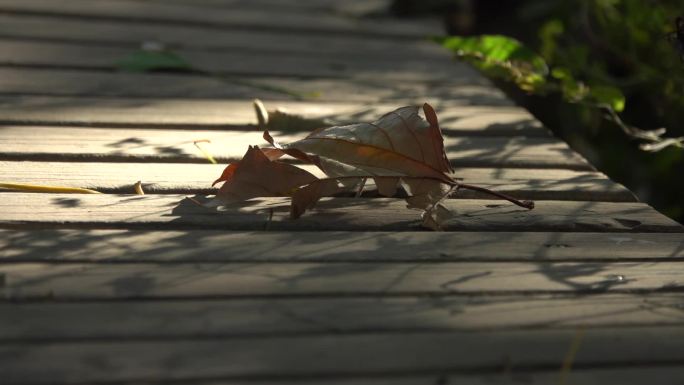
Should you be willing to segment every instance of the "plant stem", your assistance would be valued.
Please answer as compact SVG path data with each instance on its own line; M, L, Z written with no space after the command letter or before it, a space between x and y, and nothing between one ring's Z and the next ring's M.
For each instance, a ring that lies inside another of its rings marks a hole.
M534 201L528 200L521 201L508 195L490 190L486 188L481 187L468 184L458 183L458 188L462 188L471 190L481 192L495 196L501 198L517 205L531 210L535 207Z

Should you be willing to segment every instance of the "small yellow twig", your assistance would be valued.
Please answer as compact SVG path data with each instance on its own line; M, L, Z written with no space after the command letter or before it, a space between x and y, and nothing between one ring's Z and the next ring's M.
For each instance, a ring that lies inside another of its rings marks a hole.
M1 188L19 191L35 192L52 193L63 193L86 194L101 194L100 192L93 190L82 188L69 187L57 186L33 185L29 184L9 183L0 183L0 188Z
M193 144L199 149L209 162L213 164L217 164L217 162L210 153L201 146L200 147L200 143L211 143L211 141L207 139L201 139L203 140L199 140L193 141Z
M584 329L579 328L576 332L569 349L564 358L560 373L559 385L565 385L567 382L567 378L572 368L573 363L578 352L581 346L584 335Z

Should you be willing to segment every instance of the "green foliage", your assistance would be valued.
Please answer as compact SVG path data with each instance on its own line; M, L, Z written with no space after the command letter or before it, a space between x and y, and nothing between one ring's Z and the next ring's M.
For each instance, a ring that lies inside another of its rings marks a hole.
M619 112L624 110L625 104L625 98L620 89L612 86L605 86L601 85L599 86L591 86L589 89L589 98L594 102L598 104L611 106L610 107L614 110Z
M454 52L459 57L467 60L490 76L507 80L513 81L522 89L529 92L542 93L553 91L560 91L565 99L571 102L586 102L604 106L609 106L618 112L623 110L625 106L625 98L620 89L606 85L595 85L590 87L584 83L575 79L571 71L565 67L556 67L549 73L548 66L543 58L517 40L509 37L498 35L483 35L474 37L450 37L434 39L439 43ZM555 21L545 25L545 36L552 37L562 32L562 25ZM555 49L553 44L549 43L545 45L548 55Z
M548 72L548 68L544 59L515 39L499 35L484 35L473 37L460 37L456 36L435 38L434 40L446 48L450 49L458 56L468 60L481 70L494 77L502 78L513 81L524 90L531 91L540 91L544 84Z
M179 72L194 72L192 65L176 53L168 50L146 50L142 49L134 52L117 63L117 67L122 70L130 72L174 71Z
M671 134L684 135L684 126L680 125L684 118L684 66L674 45L667 39L667 35L674 31L674 19L678 16L684 16L684 4L679 0L644 1L640 0L580 0L572 2L560 1L549 1L543 12L537 12L527 18L526 23L541 25L537 32L540 55L553 67L562 66L575 77L594 87L606 84L618 89L624 96L624 102L628 107L625 113L628 120L646 121L655 127L664 126L670 128ZM600 89L591 95L598 100L614 97L614 108L620 105L616 91ZM521 17L537 10L540 1L532 0L525 3L519 11ZM639 108L629 109L631 100L638 104Z
M556 93L574 104L559 103L560 98L517 95L518 101L527 105L558 134L589 156L594 164L613 178L629 187L645 200L667 214L684 222L684 205L681 198L684 181L680 176L684 160L684 74L681 46L673 43L674 18L684 15L684 2L677 0L646 1L642 0L519 0L508 18L493 20L484 30L514 31L516 36L538 53L552 70L543 85L533 90L535 95ZM640 148L651 152L638 151L634 139L641 143ZM632 123L649 128L644 130L633 127ZM511 81L511 75L497 76Z

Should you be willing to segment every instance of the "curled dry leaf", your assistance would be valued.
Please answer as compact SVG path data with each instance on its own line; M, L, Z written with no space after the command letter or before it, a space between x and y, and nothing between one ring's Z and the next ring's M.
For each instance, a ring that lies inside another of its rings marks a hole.
M223 203L233 203L257 197L286 196L291 194L298 188L318 180L314 175L302 169L290 164L272 161L256 146L250 146L242 160L227 167L221 176L214 184L225 180L216 197Z
M278 145L268 132L264 132L264 138L284 153L303 160L300 156L291 155L293 151L316 155L310 162L316 164L330 177L355 175L374 176L403 176L426 177L444 180L447 184L453 181L446 173L453 171L444 151L444 144L435 113L431 106L426 103L423 108L429 121L424 120L418 113L418 107L412 106L403 107L389 113L372 123L361 123L344 126L335 126L316 130L303 139L289 144Z
M409 208L414 208L430 213L438 206L440 202L450 194L452 186L438 179L414 177L373 176L373 179L380 194L389 197L394 196L399 185L403 185L405 190L411 195L406 200ZM347 186L362 183L367 177L350 176L352 177L337 177L320 179L298 189L293 193L290 214L292 218L297 218L317 203L320 198L351 190Z
M442 222L454 214L440 203L451 194L461 188L467 188L489 193L527 208L534 208L531 201L519 202L513 198L478 187L460 183L447 174L453 171L445 152L443 139L435 111L429 104L423 104L424 119L420 116L418 107L410 106L400 108L385 115L373 123L363 123L317 129L301 140L287 144L280 144L265 130L263 137L274 147L262 149L251 147L240 162L228 166L214 183L225 182L217 195L218 200L225 203L231 203L256 197L292 195L291 218L297 218L316 204L321 197L334 195L364 183L368 179L373 179L380 195L393 196L401 185L408 194L408 207L423 210L422 218L424 226L438 230ZM303 162L317 165L329 178L321 179L293 165L276 161L284 155L289 155ZM255 105L258 114L266 109L260 103ZM263 125L265 117L261 116L259 122Z

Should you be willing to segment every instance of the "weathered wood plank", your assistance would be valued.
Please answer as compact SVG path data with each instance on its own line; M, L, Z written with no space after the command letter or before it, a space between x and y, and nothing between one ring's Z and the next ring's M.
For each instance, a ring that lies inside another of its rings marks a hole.
M8 95L85 96L133 97L208 98L221 98L244 99L255 98L277 100L290 100L294 98L285 91L267 89L267 86L250 86L245 82L225 80L201 76L163 74L159 73L147 74L68 70L53 70L22 68L0 68L0 93ZM275 88L277 82L273 82Z
M385 198L324 198L317 206L295 221L289 218L290 203L288 198L270 198L256 199L218 211L208 209L180 195L80 195L58 194L4 193L0 202L0 225L8 227L62 226L184 229L189 227L239 230L338 231L407 231L420 229L420 211L407 209L404 200ZM461 199L444 201L444 205L457 214L442 224L446 231L534 231L607 232L683 232L682 226L642 203L577 202L573 201L538 201L535 210L527 210L502 201Z
M259 130L222 131L159 129L161 130L61 127L3 126L0 130L0 159L11 160L55 160L59 161L76 160L138 162L145 161L207 163L206 157L193 142L207 139L211 143L203 143L202 148L212 154L217 161L229 162L241 159L249 145L269 146ZM446 135L445 140L445 152L454 167L513 167L536 168L562 168L574 170L591 170L592 166L563 142L553 138L491 137L465 137ZM294 133L272 132L273 136L284 144L303 138L307 133ZM75 114L73 107L65 106L57 111ZM22 116L17 112L10 112L16 116ZM50 114L50 110L43 113Z
M405 22L400 20L382 19L365 21L339 17L320 13L314 15L303 12L290 12L279 10L276 18L273 14L260 9L229 9L213 8L210 12L204 7L192 5L170 4L159 4L124 0L95 2L84 0L72 0L58 4L50 0L0 0L0 10L6 13L46 15L107 20L125 23L131 21L172 25L199 26L217 28L244 28L280 31L280 30L338 34L338 33L405 38L423 38L444 33L442 26L438 23L427 23Z
M179 24L173 26L129 20L125 23L87 18L76 19L45 16L14 14L0 14L0 37L40 41L69 42L103 46L110 45L124 47L131 49L140 47L142 42L149 41L163 42L173 49L205 50L229 52L234 51L286 53L294 54L330 56L335 55L355 56L360 60L372 60L378 58L422 58L430 60L448 60L450 53L437 45L423 40L391 40L369 36L360 37L347 34L339 34L334 36L288 31L247 30L231 28L208 28L203 25L184 26Z
M526 385L546 385L558 383L561 377L559 370L555 368L544 370L514 370L509 373L489 373L471 374L436 371L430 371L424 374L407 374L400 372L393 373L375 374L364 376L355 375L349 376L331 375L280 378L264 379L241 379L229 378L209 380L193 380L174 382L183 385L267 385L299 385L313 382L324 385L430 385L445 383L450 384L491 385L508 385L522 382ZM684 378L682 374L684 367L675 365L655 365L651 367L626 367L603 369L580 369L574 368L564 377L568 384L597 385L604 385L612 382L622 385L641 385L652 382L657 381L658 385L680 385ZM505 368L499 372L506 372Z
M417 375L407 375L402 373L377 375L366 377L353 377L344 379L324 377L308 379L318 384L331 385L424 385L447 384L490 385L507 385L521 383L528 385L546 385L558 383L561 379L560 371L555 367L548 370L536 370L532 371L515 369L507 373L458 374L452 373L445 374L438 371L429 374ZM612 382L621 385L643 385L654 381L661 385L680 385L684 379L684 367L675 365L670 366L656 365L652 367L627 367L603 369L581 369L573 368L568 374L563 376L567 384L598 385L604 385ZM288 380L277 379L269 380L251 380L240 381L230 380L230 384L237 385L301 385L306 379L299 378ZM225 385L226 382L219 381L192 381L191 385ZM190 385L189 382L182 385Z
M572 330L545 330L478 333L469 332L397 334L323 335L272 338L238 338L201 340L86 342L19 345L11 344L0 346L0 353L4 358L0 364L5 384L90 383L105 379L109 381L144 381L222 379L227 380L281 378L289 379L333 378L454 372L478 370L499 373L522 369L539 368L558 371L576 333ZM680 327L591 329L585 332L580 349L574 360L574 368L596 367L644 366L650 363L680 365L684 350L684 328Z
M79 262L86 263L141 262L158 263L225 262L378 262L515 261L557 261L561 262L602 261L676 261L684 259L684 238L683 234L649 233L615 234L607 233L464 232L318 232L232 232L208 230L158 231L118 230L55 230L0 230L0 262Z
M0 96L0 121L7 124L72 125L114 126L167 128L172 127L195 127L216 128L241 127L256 124L256 116L251 101L245 100L189 99L86 97ZM534 117L524 110L516 107L468 106L456 100L452 101L432 100L420 100L420 105L426 101L431 103L438 113L445 134L506 135L548 136L548 132ZM380 116L408 103L395 103L390 101L369 105L356 102L340 102L336 103L305 101L263 100L269 110L281 109L308 118L324 119L332 124L352 123L377 120Z
M170 163L119 163L97 162L56 162L0 161L0 181L15 183L43 184L92 189L108 193L134 193L134 183L140 179L145 193L215 193L217 188L211 188L209 184L220 175L226 165ZM621 185L610 180L603 173L557 169L531 169L461 168L454 171L453 177L460 178L463 182L489 188L522 199L628 202L636 201L634 195ZM471 198L491 199L491 196L471 190L461 190L454 198ZM320 177L325 177L317 167L311 165L299 165L304 169ZM368 196L373 196L372 182L367 183Z
M181 0L136 0L141 1L155 2L160 4L173 3L188 5L189 4L201 5L202 7L243 8L259 8L268 7L268 9L282 9L296 10L301 12L316 13L328 13L355 16L361 16L373 11L381 14L388 11L392 1L390 0L326 0L308 1L286 0Z
M388 81L437 81L453 79L463 82L469 78L474 78L476 84L482 77L473 68L447 60L431 61L420 57L401 60L394 58L372 60L359 60L352 56L340 55L328 57L310 56L300 54L234 51L226 52L177 50L177 53L198 69L226 75L291 76L314 78L322 77L341 78L352 76L359 76L379 78ZM136 50L129 48L51 42L32 42L9 39L0 39L0 64L4 65L101 70L111 71L117 70L121 61L129 57Z
M412 385L421 384L425 385L446 384L493 385L508 385L518 383L523 383L527 385L545 385L557 383L561 378L560 372L556 367L545 370L507 370L503 369L496 373L464 374L451 372L447 373L437 370L422 374L408 374L400 372L393 373L375 374L364 376L353 375L348 377L339 375L331 376L307 376L303 378L245 379L228 378L211 380L192 380L175 382L184 385L225 385L229 383L233 385L299 385L309 382L326 385ZM680 385L684 379L684 366L659 364L652 367L634 367L578 369L574 368L562 378L570 384L595 385L604 385L612 382L622 385L641 385L656 381L660 385Z
M276 77L234 77L216 78L205 76L153 73L146 74L76 70L61 70L26 68L0 68L0 94L64 96L94 96L146 98L217 99L215 98L252 99L256 97L266 100L305 100L313 103L328 102L356 102L404 105L409 104L421 104L426 100L443 105L452 105L473 111L472 119L492 119L492 127L487 133L495 134L504 131L496 128L498 124L510 132L514 129L505 126L516 126L516 133L522 135L541 135L543 130L537 129L539 125L528 112L521 108L514 107L501 91L488 84L472 85L449 81L434 83L400 82L351 77L343 80L335 79L296 79Z
M0 291L0 296L6 300L86 300L121 299L278 297L299 296L338 296L342 295L371 296L460 294L553 293L575 294L579 293L679 291L684 287L684 277L681 273L683 264L678 262L594 262L572 263L539 262L535 263L513 262L373 263L275 263L232 262L228 263L129 263L107 264L75 263L2 263L0 267L5 282Z
M537 296L466 297L462 296L387 298L346 298L198 300L62 303L0 303L0 343L38 341L62 341L70 339L172 338L319 333L355 333L373 331L412 333L422 331L479 331L529 328L534 329L544 328L654 326L684 325L684 301L680 294L623 295L608 294L579 297Z

